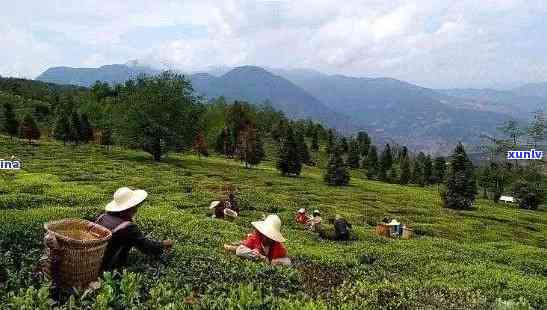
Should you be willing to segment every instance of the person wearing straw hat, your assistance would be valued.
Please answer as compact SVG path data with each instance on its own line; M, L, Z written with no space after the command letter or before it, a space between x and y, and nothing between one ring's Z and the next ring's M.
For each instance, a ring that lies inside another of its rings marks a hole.
M102 214L97 218L96 223L105 227L112 232L112 237L107 247L103 260L103 270L107 270L116 269L122 267L126 264L129 252L134 247L145 254L153 256L158 256L165 252L169 252L174 244L171 240L157 241L146 238L137 226L133 223L133 219L137 211L139 206L147 197L147 192L143 190L133 190L127 187L121 187L113 194L113 200L106 205L105 209L106 213Z
M320 211L316 209L316 210L313 211L312 216L308 223L308 227L311 231L318 232L321 228L321 224L322 220Z
M241 241L239 245L225 245L224 248L228 251L233 252L240 257L255 260L260 260L275 265L290 265L291 262L287 255L287 251L283 243L285 240L280 231L281 225L281 221L277 215L268 215L264 220L252 222L252 226L255 228L255 231L249 234L245 240Z
M309 217L306 213L306 212L305 208L300 208L297 212L295 216L295 219L296 223L300 224L305 225L309 222Z
M236 204L234 196L230 196L229 200L215 201L211 202L209 209L214 210L212 217L221 219L226 217L231 218L236 218L239 214L239 209Z

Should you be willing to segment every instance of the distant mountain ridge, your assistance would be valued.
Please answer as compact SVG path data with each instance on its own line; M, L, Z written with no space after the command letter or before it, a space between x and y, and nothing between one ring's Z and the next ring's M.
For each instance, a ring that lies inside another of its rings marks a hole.
M510 118L523 120L532 111L545 106L545 98L508 91L468 89L430 89L392 78L351 77L340 75L328 75L311 69L266 69L255 66L243 66L235 68L217 67L208 72L187 74L198 93L209 98L222 96L232 100L244 100L254 103L271 102L274 107L283 111L291 118L312 118L346 133L362 129L368 130L377 141L385 142L394 140L411 148L435 153L450 150L456 142L478 143L481 133L493 134L498 126ZM142 74L158 74L157 70L135 64L104 66L96 69L59 67L49 69L37 78L42 81L89 86L98 80L115 84Z
M145 66L118 64L114 64L112 65L107 65L96 68L83 68L61 67L55 67L47 69L45 72L36 77L36 80L53 83L62 84L68 84L88 87L92 85L97 81L104 81L113 84L122 83L129 79L134 78L141 74L154 75L161 71Z

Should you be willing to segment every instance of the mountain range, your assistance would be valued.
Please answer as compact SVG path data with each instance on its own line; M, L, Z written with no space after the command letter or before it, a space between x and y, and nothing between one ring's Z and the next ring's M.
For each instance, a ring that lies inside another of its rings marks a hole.
M252 103L270 102L274 107L283 111L291 118L309 118L320 121L346 134L362 129L366 130L380 143L393 141L408 146L412 149L436 153L444 153L452 148L457 141L473 144L480 142L480 134L494 134L498 126L508 119L516 119L524 123L534 110L547 108L547 83L528 84L512 90L474 89L434 89L422 87L400 80L389 78L350 77L341 75L328 75L314 70L304 69L289 70L251 66L244 66L231 69L222 67L215 68L208 72L187 74L198 93L209 98L222 96L234 100L245 100ZM98 80L116 84L141 74L156 75L158 70L132 63L91 68L54 67L47 70L35 79L48 82L89 86Z

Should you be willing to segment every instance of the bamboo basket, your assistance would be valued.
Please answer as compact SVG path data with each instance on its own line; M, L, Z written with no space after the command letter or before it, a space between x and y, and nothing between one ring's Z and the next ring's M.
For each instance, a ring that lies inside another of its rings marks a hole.
M49 263L46 267L46 272L51 277L57 280L59 286L64 287L68 287L85 288L90 283L97 280L100 274L104 254L109 241L112 236L111 232L106 228L95 223L84 220L76 219L64 219L43 224L47 232L47 237L54 240L55 247L51 247L51 243L46 243Z
M376 233L381 236L390 237L390 228L387 224L381 223L383 224L378 224L376 227Z
M410 239L412 238L413 230L411 227L405 227L404 229L403 227L403 231L402 238L405 239Z

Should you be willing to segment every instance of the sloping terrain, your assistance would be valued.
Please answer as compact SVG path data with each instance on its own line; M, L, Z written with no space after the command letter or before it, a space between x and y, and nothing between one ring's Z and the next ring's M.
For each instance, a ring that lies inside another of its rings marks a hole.
M282 178L269 161L253 169L244 169L239 162L214 156L200 159L193 155L171 154L165 162L155 163L144 153L116 148L110 152L95 146L64 147L57 143L42 141L39 146L12 144L9 139L0 137L1 154L16 154L23 163L23 171L0 173L0 266L7 269L8 281L5 287L0 286L0 303L5 303L8 292L24 296L26 288L39 282L31 276L33 267L42 250L43 223L50 220L71 217L92 219L99 214L119 186L130 186L147 190L150 197L139 211L137 222L145 232L157 238L172 238L176 243L172 257L162 262L150 261L137 252L131 254L130 274L123 276L123 286L118 280L107 278L100 290L74 301L79 307L85 303L91 305L110 300L121 307L158 308L170 306L226 309L240 304L244 307L287 309L323 309L344 303L347 308L433 308L482 309L519 300L539 309L547 307L547 249L547 214L544 206L537 211L519 210L508 204L496 204L479 198L474 211L454 211L441 208L437 189L393 185L361 179L361 172L355 170L350 187L333 188L323 184L320 169L307 167L300 178ZM286 245L295 266L275 268L228 255L222 249L223 244L241 239L251 229L250 222L268 213L278 213L283 221L282 231L288 240ZM325 222L336 214L344 216L352 223L358 240L339 243L321 240L293 223L293 214L300 207L322 210ZM235 184L242 209L241 217L232 222L210 219L208 207L209 201L220 198L225 184ZM374 225L386 216L393 217L414 228L415 238L408 240L385 239L374 234Z

